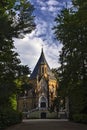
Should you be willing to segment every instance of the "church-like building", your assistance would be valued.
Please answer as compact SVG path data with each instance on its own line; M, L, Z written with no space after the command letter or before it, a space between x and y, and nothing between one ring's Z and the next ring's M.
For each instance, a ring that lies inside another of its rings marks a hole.
M29 83L32 87L32 89L31 89L27 92L27 96L25 91L25 95L23 97L19 97L18 100L18 108L21 112L28 111L35 109L42 110L48 110L51 106L53 103L54 98L57 96L57 92L58 84L56 79L49 66L47 62L44 54L43 49L42 49L40 57L30 77L29 82Z

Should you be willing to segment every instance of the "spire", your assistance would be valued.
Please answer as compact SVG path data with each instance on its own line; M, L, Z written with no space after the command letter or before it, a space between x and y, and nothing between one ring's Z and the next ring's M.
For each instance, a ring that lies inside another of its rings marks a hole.
M43 47L43 43L42 45L41 51L41 55L44 55Z
M37 75L40 75L40 67L45 65L46 67L47 65L47 72L50 77L50 78L54 79L54 75L53 75L47 62L45 58L44 51L43 52L43 48L42 46L40 58L39 59L30 77L32 79L38 78L37 77Z
M43 44L42 46L41 53L43 53Z
M41 54L41 55L38 61L39 62L41 63L39 64L47 64L47 61L46 61L43 49L42 47Z
M40 57L31 75L31 78L36 78L36 76L37 76L41 65L47 65L49 68L47 61L46 61L44 53L43 48L42 48Z

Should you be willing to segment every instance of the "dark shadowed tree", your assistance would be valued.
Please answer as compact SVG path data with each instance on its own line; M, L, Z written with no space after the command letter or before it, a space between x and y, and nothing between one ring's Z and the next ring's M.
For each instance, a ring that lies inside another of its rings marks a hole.
M61 66L59 69L60 88L63 95L68 96L70 101L70 117L73 118L75 114L87 114L87 1L85 0L73 0L73 7L69 9L66 8L62 10L60 14L56 17L55 22L56 20L56 26L54 27L55 33L56 38L63 44L63 47L60 54L60 62Z
M22 73L27 73L25 69L23 69L28 67L22 66L20 64L20 58L19 60L18 55L14 50L14 44L13 37L22 38L23 38L25 34L30 33L34 28L35 30L34 17L32 14L34 8L30 3L28 0L0 0L0 108L4 108L11 107L11 97L15 94L17 90L17 86L15 82L15 81L18 77L19 72L20 74L21 69L25 71Z

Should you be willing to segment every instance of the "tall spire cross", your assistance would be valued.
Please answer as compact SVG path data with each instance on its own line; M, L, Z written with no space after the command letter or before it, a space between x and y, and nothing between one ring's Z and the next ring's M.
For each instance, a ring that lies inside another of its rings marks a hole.
M41 50L43 54L43 45L44 47L43 43L41 46L42 46Z
M42 43L42 48L43 50L43 46L44 46Z

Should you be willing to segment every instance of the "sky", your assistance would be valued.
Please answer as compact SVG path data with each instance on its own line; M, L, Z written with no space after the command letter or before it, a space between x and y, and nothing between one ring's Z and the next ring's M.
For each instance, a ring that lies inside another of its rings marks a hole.
M57 15L60 11L60 10L66 6L66 1L67 3L67 7L71 7L72 5L70 1L72 0L29 0L34 6L35 9L33 13L35 16L36 29L29 34L25 35L25 38L23 39L14 39L14 43L16 48L16 52L18 52L20 60L23 65L28 65L29 69L30 68L32 72L40 56L42 47L43 45L43 49L44 51L45 57L51 69L52 68L58 68L60 64L59 63L58 58L59 60L59 53L61 50L62 46L59 42L59 41L55 39L54 31L51 29L53 28L55 24L54 20Z

